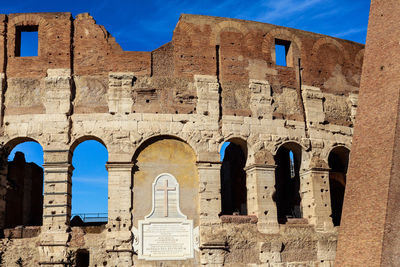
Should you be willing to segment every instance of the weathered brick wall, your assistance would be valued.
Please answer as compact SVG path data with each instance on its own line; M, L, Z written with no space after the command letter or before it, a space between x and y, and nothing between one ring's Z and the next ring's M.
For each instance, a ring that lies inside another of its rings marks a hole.
M91 264L102 264L106 261L113 266L129 266L139 262L135 253L137 247L134 230L137 226L133 209L140 201L135 194L135 170L134 154L146 148L149 139L166 137L181 140L193 149L198 178L192 190L198 194L194 211L198 211L198 215L188 214L200 231L199 250L195 252L194 263L240 266L250 262L256 265L282 266L289 264L332 266L336 251L337 229L333 228L330 212L328 155L335 146L350 148L357 105L358 86L363 54L363 45L326 36L262 23L204 16L182 15L174 31L172 41L151 52L128 52L122 50L113 37L88 14L81 14L72 19L70 12L0 15L0 24L8 27L6 38L0 36L0 53L7 51L4 70L0 75L0 142L11 148L23 141L34 140L42 145L44 152L45 191L43 224L40 236L34 240L40 244L36 252L26 252L31 244L8 245L7 257L20 250L37 263L65 264L70 248L90 247ZM101 233L85 233L78 229L70 231L72 154L79 143L91 139L98 140L106 146L109 154L107 166L109 177L108 223ZM229 219L218 217L221 211L220 178L221 165L219 152L224 142L235 142L246 150L246 184L248 217ZM301 158L299 172L302 218L285 225L278 225L276 204L274 200L276 156L280 146L297 146ZM20 25L39 25L39 57L15 57L12 51L15 26ZM275 64L275 39L291 43L287 58L288 67ZM6 173L0 172L0 189L6 188ZM0 197L0 215L5 204Z

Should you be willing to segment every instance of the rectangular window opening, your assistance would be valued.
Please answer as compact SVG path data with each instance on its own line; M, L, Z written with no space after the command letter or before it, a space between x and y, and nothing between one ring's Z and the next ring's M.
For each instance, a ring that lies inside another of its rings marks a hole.
M17 26L16 30L15 47L15 56L18 57L27 57L38 56L38 26L36 25L33 25L29 26Z
M275 39L275 61L276 65L283 66L287 67L289 65L288 62L288 56L291 42L290 41Z

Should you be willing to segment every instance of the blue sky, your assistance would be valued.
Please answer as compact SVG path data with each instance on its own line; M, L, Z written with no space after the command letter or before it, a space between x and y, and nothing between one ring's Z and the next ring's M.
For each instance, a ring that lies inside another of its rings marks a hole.
M325 34L358 42L365 43L365 39L367 26L370 0L364 0L260 0L250 1L236 0L218 1L204 0L200 1L156 0L150 1L108 0L63 1L51 0L27 0L23 1L2 1L0 13L39 12L71 12L74 17L80 13L88 12L94 17L98 24L104 25L107 30L114 36L123 49L135 51L150 51L155 49L171 40L173 30L181 13L197 14L227 17L264 22Z
M361 43L365 43L370 0L280 0L246 1L239 0L217 1L206 0L200 1L154 0L156 1L89 0L83 1L27 0L25 1L5 1L1 5L0 13L47 12L71 12L74 17L80 13L88 12L115 37L124 50L139 51L151 51L170 41L172 37L172 33L181 13L197 14L235 18L270 23L320 33ZM73 201L72 205L73 213L107 212L107 172L104 165L107 160L107 152L104 146L94 141L83 143L76 148L73 159L75 169L73 177ZM43 153L39 144L26 143L18 146L15 150L23 151L26 155L27 161L43 165Z

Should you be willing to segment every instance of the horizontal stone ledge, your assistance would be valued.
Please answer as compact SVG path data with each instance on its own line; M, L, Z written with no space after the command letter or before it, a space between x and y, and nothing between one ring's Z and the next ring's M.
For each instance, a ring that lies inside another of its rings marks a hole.
M38 245L43 247L47 246L54 247L58 246L62 246L66 247L68 246L66 242L60 242L58 243L41 243Z
M67 192L44 192L44 195L67 195L71 196L71 194Z
M66 266L71 265L72 267L72 262L58 261L42 261L44 262L39 262L39 265L62 265Z
M136 255L138 254L134 251L130 249L123 249L119 250L115 249L109 249L105 251L108 253L125 253L123 252L132 253Z
M44 205L44 208L48 208L59 207L71 207L71 205L65 204L56 204L52 205Z
M68 217L66 216L70 217L70 215L64 214L52 214L50 215L43 215L44 218L59 217Z
M198 248L201 250L209 249L214 250L229 250L229 246L225 243L206 243L202 245Z
M72 182L67 180L59 180L61 181L54 180L46 181L45 179L44 183L46 184L59 183L65 183L72 184Z

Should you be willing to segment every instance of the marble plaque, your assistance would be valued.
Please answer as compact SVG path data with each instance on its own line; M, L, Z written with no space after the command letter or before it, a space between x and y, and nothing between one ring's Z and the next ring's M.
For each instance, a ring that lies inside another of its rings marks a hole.
M138 225L138 258L148 260L183 260L193 258L194 254L193 221L188 219L180 210L179 205L179 185L176 179L170 174L161 174L155 180L152 185L152 211L146 216L144 220L139 220Z

